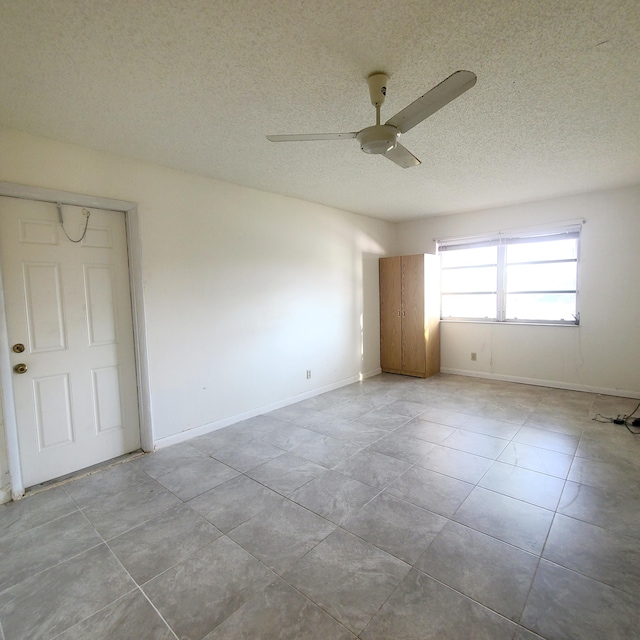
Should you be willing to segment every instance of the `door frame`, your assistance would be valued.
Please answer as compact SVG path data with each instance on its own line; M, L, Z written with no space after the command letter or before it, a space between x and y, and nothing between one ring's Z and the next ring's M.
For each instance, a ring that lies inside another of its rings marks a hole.
M138 212L136 203L75 193L4 182L0 182L0 196L31 200L55 204L60 203L74 206L122 212L125 216L129 276L132 306L132 311L141 448L145 451L153 451L154 445L150 391L142 269L142 259ZM2 394L2 406L12 498L17 499L23 496L25 491L19 451L18 430L13 391L13 378L10 363L10 346L8 338L6 312L0 267L0 305L2 309L0 316L0 390Z

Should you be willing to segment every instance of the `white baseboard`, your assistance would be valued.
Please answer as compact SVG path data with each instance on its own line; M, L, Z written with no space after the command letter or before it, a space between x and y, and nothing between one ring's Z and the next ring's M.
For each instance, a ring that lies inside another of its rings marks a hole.
M441 373L452 374L511 382L554 388L595 393L620 397L640 399L640 392L636 390L616 389L563 382L559 381L538 379L498 374L451 368L441 368Z
M381 369L377 369L366 372L361 372L360 374L298 395L245 412L231 416L175 434L156 440L154 444L156 449L180 443L231 425L236 423L310 398L354 383L381 373Z

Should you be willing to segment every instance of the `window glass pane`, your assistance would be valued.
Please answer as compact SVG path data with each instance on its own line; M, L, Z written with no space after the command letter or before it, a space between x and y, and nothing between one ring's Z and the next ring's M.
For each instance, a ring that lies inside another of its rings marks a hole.
M512 265L508 266L506 271L507 279L507 291L541 291L576 290L576 262L571 262L561 263L535 264Z
M441 260L441 264L442 268L493 264L497 264L497 247L493 246L488 247L483 247L467 249L444 251L440 252Z
M562 294L546 293L542 294L506 294L506 320L535 320L564 321L571 322L575 320L576 310L576 294Z
M442 295L442 317L470 318L483 319L496 319L497 298L496 294L458 295Z
M450 292L454 293L461 292L495 292L497 284L497 269L494 265L489 267L477 267L442 270L442 291L446 293Z
M548 260L577 259L577 238L571 238L571 239L525 243L507 244L507 263L522 262L528 262Z

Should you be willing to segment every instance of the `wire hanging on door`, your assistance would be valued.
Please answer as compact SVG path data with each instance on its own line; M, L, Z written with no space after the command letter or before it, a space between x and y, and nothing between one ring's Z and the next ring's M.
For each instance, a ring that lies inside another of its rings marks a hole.
M82 213L86 218L84 230L80 238L76 240L72 239L68 234L64 228L64 225L62 209L62 203L56 203L58 214L59 221L61 225L62 229L66 236L71 242L76 243L80 243L85 237L87 232L90 215L90 211L85 208L82 209Z

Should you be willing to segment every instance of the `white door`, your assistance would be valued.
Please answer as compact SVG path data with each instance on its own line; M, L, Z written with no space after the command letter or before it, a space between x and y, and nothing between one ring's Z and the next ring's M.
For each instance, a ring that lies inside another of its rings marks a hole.
M83 212L90 212L87 234L79 244L69 241L59 223L57 205L0 196L0 258L11 360L20 457L25 488L52 479L138 449L140 445L137 391L125 222L123 213L63 205L64 229L73 240L81 237L86 218ZM19 364L26 364L27 372L20 373Z

